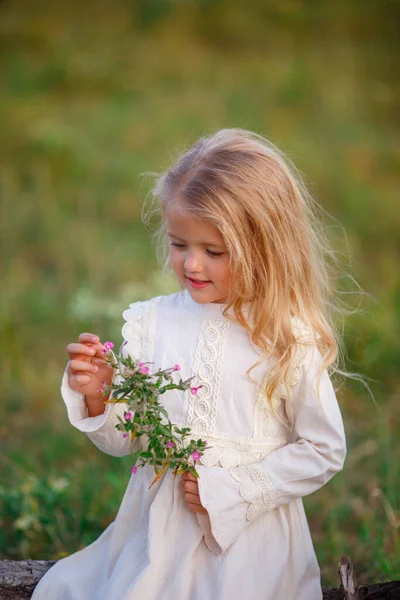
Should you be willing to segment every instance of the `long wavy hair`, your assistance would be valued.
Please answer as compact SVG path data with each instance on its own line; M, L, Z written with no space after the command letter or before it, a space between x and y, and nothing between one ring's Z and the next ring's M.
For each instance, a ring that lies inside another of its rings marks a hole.
M172 168L158 176L152 193L164 217L167 205L177 199L193 215L214 225L220 232L228 249L235 275L225 315L246 328L253 343L261 350L260 359L249 369L248 374L266 359L274 357L273 367L265 384L265 393L274 411L272 400L274 389L285 379L298 344L317 346L323 360L320 375L326 369L339 372L340 338L333 324L333 312L336 307L332 276L336 258L323 232L318 206L308 192L299 173L289 159L264 137L242 129L225 129L200 139L177 159ZM162 261L167 260L166 225L164 218L157 234ZM312 335L298 338L293 325L295 321L302 323Z

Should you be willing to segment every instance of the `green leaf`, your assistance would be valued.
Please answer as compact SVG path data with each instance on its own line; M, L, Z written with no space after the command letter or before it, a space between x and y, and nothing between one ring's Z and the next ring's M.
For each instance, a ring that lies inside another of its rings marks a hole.
M162 413L163 414L168 418L168 414L166 410L162 407L158 405L154 405L154 409Z
M140 454L141 457L146 458L153 458L153 454L151 452L147 451L141 451Z

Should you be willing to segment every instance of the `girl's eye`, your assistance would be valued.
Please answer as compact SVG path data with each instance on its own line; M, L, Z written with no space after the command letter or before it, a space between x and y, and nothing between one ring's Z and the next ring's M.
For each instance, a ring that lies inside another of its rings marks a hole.
M207 253L208 254L213 257L218 257L223 255L223 252L219 252L213 251L207 249L206 251ZM186 248L186 245L181 243L175 242L170 242L170 245L179 249L183 249Z

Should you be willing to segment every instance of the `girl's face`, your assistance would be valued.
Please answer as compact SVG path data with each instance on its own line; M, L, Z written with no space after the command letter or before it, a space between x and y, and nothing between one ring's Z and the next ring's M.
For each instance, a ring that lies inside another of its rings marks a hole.
M229 263L229 255L221 235L217 228L208 222L199 219L184 212L180 204L171 202L166 211L166 217L170 248L170 260L175 273L183 288L188 290L193 300L198 303L203 304L212 302L217 303L227 303L233 276Z

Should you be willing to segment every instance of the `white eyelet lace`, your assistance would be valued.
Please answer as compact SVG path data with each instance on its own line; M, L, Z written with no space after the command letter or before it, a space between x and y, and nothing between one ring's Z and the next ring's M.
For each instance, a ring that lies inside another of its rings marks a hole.
M193 368L196 379L196 387L199 387L197 394L192 394L188 389L188 427L204 431L215 431L217 414L220 395L220 375L224 344L229 325L229 321L222 319L210 319L203 317Z
M246 515L247 521L253 521L263 514L275 508L275 492L272 484L269 478L258 463L242 466L234 468L229 471L233 478L241 484L239 490L243 499L249 503Z

